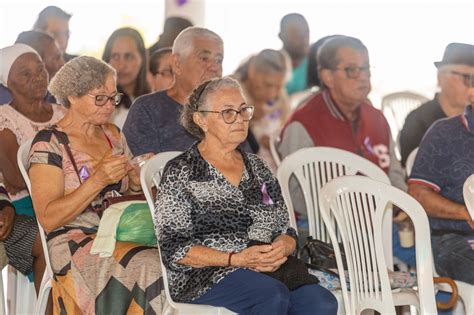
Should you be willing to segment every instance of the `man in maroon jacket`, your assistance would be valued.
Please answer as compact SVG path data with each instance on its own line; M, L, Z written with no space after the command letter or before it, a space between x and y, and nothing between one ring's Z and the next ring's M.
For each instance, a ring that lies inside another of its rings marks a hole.
M394 144L392 140L389 126L381 111L373 107L367 97L371 89L369 56L367 48L359 39L346 36L335 36L324 43L318 51L318 74L323 85L322 90L311 98L293 113L282 131L281 140L278 150L283 158L301 148L319 146L334 147L355 153L373 162L387 173L393 185L406 191L406 184L401 166L394 153ZM302 198L294 184L290 183L296 211L304 215L306 213ZM411 254L402 258L407 264L414 265L414 257L408 258ZM398 241L398 233L394 233L394 240Z

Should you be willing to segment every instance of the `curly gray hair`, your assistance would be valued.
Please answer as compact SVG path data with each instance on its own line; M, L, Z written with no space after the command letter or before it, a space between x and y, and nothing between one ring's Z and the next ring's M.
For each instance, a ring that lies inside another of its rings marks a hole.
M180 121L182 126L192 135L200 140L204 138L204 131L193 121L193 114L200 110L209 108L207 101L210 95L221 89L228 88L233 88L238 89L242 96L245 97L242 89L238 81L228 76L209 80L202 83L196 88L194 90L189 97L187 103L182 107Z
M68 108L70 107L70 102L68 98L72 96L77 97L81 97L96 88L103 87L109 75L113 75L116 79L116 71L109 65L101 60L91 57L85 56L81 56L71 60L67 63L58 71L49 84L49 89L59 103Z

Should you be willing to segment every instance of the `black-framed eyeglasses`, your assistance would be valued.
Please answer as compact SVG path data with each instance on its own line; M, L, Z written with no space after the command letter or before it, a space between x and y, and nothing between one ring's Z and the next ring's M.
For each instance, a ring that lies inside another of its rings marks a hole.
M363 71L365 73L370 77L371 73L370 66L361 66L363 67L355 66L346 66L348 67L341 68L337 68L333 69L333 71L337 71L337 70L341 71L345 71L346 75L347 78L354 79L358 79Z
M462 73L457 71L452 70L448 72L450 73L462 77L463 84L467 87L470 88L470 87L474 87L474 73L469 73L471 74L466 73Z
M123 96L123 93L117 93L111 96L110 96L99 94L100 95L86 94L89 96L94 98L95 100L95 105L100 107L106 105L109 100L112 101L112 105L116 106L119 105L122 100Z
M221 115L223 119L226 124L230 124L234 123L237 119L238 114L240 114L243 120L244 121L248 121L252 118L254 111L254 107L252 106L245 106L238 110L232 109L230 108L219 111L200 110L197 112L208 113L217 113Z

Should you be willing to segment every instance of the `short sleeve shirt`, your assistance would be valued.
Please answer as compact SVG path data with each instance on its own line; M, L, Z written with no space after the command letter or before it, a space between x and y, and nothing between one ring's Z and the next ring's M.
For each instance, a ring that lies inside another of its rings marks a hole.
M472 105L468 105L463 114L459 116L439 120L432 125L423 138L418 151L409 181L409 183L414 183L427 186L453 202L464 204L463 191L463 185L465 181L470 175L474 173L474 118L472 110ZM469 231L471 230L465 221L430 218L431 229Z

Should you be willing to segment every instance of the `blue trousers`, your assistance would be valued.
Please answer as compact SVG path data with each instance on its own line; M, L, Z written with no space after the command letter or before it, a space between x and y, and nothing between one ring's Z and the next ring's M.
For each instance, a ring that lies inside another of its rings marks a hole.
M447 234L440 236L432 236L431 238L433 251L433 256L436 269L439 275L450 277L455 280L459 280L470 284L474 284L474 274L473 270L474 266L474 251L467 241L473 238L471 237L455 234Z
M291 291L281 282L264 274L244 269L238 269L227 276L213 287L206 293L191 303L198 304L204 304L224 307L239 314L277 315L296 314L300 315L307 314L315 314L327 315L336 314L338 306L337 301L333 294L329 291L317 285L305 285L295 290Z

